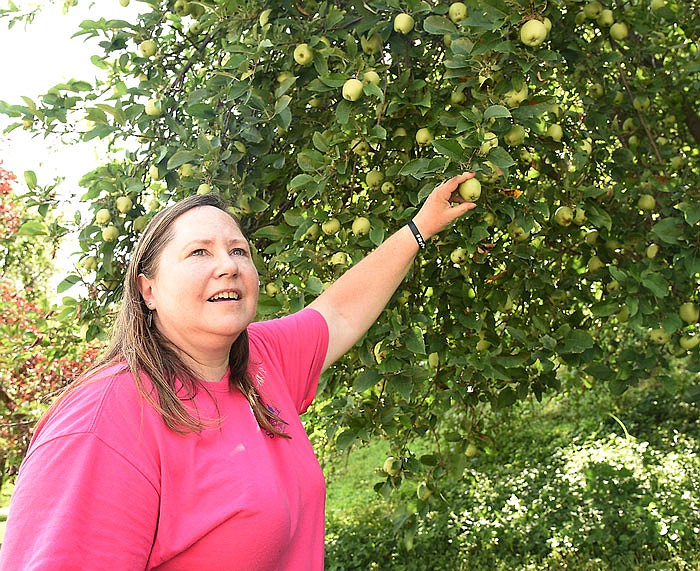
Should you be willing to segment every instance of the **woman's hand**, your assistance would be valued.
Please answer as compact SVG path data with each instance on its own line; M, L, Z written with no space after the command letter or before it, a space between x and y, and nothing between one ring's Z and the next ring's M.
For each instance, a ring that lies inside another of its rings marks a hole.
M476 176L471 171L451 178L435 188L427 198L413 220L421 234L426 240L438 233L455 220L477 206L473 203L467 202L458 195L457 190L460 183Z

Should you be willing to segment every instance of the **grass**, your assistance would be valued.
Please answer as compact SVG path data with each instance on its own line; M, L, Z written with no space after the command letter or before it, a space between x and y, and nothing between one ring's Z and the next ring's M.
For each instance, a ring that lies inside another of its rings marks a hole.
M443 490L444 501L435 500L425 518L419 521L410 551L392 531L396 507L412 495L403 489L386 502L372 491L372 483L383 479L377 472L386 454L387 443L375 442L351 454L344 465L329 474L327 571L355 569L457 571L464 569L524 570L657 571L700 570L700 410L651 384L615 399L604 390L560 394L542 403L521 403L506 412L492 416L492 443L466 467L462 480Z

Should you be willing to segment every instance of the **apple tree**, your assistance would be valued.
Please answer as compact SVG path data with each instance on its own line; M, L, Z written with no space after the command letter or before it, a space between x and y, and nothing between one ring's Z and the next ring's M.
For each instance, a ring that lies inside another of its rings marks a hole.
M482 423L488 411L561 389L563 370L587 389L621 391L647 378L680 392L667 371L680 367L697 374L700 255L700 143L698 37L700 6L697 0L466 0L462 3L421 0L316 1L147 0L135 18L86 20L75 35L100 42L92 60L101 73L97 81L77 79L53 87L39 99L0 105L14 125L73 139L106 139L113 151L111 160L81 179L89 214L76 221L82 251L65 284L81 282L88 288L85 299L66 298L65 318L88 320L87 336L99 337L120 294L120 280L132 245L150 216L165 204L192 193L217 192L230 199L255 247L261 283L260 318L296 311L395 230L409 221L431 189L447 177L468 170L477 172L478 209L430 242L381 318L360 343L324 377L318 408L324 440L342 451L380 434L390 438L394 449L376 489L385 492L406 481L417 487L421 511L440 496L429 492L448 477L459 477L468 460L488 442ZM431 452L418 456L411 443L418 437L431 443Z

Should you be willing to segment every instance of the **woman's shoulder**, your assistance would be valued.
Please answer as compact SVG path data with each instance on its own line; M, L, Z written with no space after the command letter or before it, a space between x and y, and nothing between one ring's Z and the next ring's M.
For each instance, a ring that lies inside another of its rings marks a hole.
M251 323L248 328L249 336L253 339L258 339L273 335L287 337L291 339L297 338L299 341L303 341L303 336L308 334L310 335L315 330L324 330L327 328L325 320L321 314L314 309L309 308L305 308L297 312L282 317L261 321Z
M47 413L37 427L35 439L41 440L81 433L99 433L114 430L117 424L142 417L144 400L137 388L135 380L126 363L116 363L96 369L70 386L52 405Z

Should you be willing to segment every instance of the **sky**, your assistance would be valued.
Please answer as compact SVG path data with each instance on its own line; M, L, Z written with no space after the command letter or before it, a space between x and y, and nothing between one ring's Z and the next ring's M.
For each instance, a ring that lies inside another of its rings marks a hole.
M60 1L55 5L47 5L30 25L19 24L7 30L7 20L0 20L0 53L2 58L0 88L0 100L13 104L22 104L21 95L35 99L56 84L72 79L79 79L91 82L101 71L90 63L90 56L96 52L82 37L70 38L79 28L80 22L86 19L111 18L134 19L139 3L133 0L128 7L122 7L117 0L101 0L97 3L85 0L80 0L79 4L63 15ZM35 171L40 186L51 184L58 177L64 179L57 188L59 196L64 197L63 206L68 215L76 205L70 197L80 196L82 192L78 185L79 178L98 164L100 156L104 156L97 141L72 145L61 145L58 141L31 134L20 128L8 134L2 132L10 122L7 117L0 115L0 161L5 169L16 174L20 193L26 191L24 184L24 171ZM67 259L75 247L68 240L59 254ZM0 0L0 7L6 3Z

